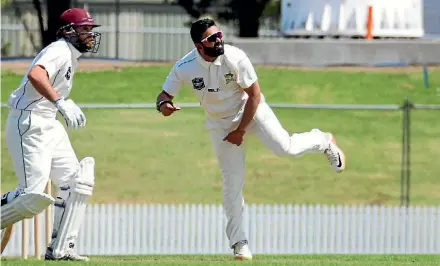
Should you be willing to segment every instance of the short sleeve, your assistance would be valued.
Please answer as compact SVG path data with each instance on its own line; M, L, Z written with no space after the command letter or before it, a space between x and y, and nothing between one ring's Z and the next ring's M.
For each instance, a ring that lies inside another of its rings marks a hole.
M177 68L177 66L174 66L171 70L166 79L162 87L162 90L173 96L176 96L180 90L182 86L183 81L179 78Z
M246 57L238 62L237 67L237 82L240 86L242 88L248 88L254 83L257 81L258 77L254 68L249 58L246 55Z
M59 71L66 62L67 60L66 53L67 52L60 48L62 47L58 47L54 46L56 47L48 47L41 55L36 61L34 65L39 65L43 66L46 70L48 74L50 79Z

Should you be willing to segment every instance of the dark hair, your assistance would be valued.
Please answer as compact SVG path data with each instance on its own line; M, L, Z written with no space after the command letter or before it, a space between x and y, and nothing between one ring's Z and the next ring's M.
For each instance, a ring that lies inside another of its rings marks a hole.
M194 43L198 43L201 41L203 33L209 28L216 25L213 19L205 18L196 21L192 23L190 32L191 38Z

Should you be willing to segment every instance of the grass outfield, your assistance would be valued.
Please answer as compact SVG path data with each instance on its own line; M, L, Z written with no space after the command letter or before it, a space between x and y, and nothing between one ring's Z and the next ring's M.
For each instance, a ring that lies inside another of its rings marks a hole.
M430 89L424 88L423 74L421 67L419 71L397 71L387 72L386 70L374 72L366 72L350 70L346 71L340 70L302 70L283 68L258 67L257 71L263 91L269 102L311 103L318 104L324 103L355 104L401 104L406 96L416 103L440 103L440 96L436 89L440 87L440 68L430 69ZM80 103L137 103L154 102L163 82L172 66L153 66L151 67L135 67L125 68L120 71L111 71L80 73L75 74L74 85L71 97ZM2 88L2 102L6 102L10 92L17 87L23 76L2 72L2 78L1 82ZM181 102L192 102L197 101L188 85L184 87L177 100Z
M268 256L264 255L255 255L252 262L238 262L231 260L231 256L219 255L198 255L194 256L190 255L181 256L177 255L175 256L140 256L108 257L91 257L91 261L86 263L72 262L63 262L62 265L183 265L187 266L196 265L283 265L293 265L297 266L306 265L332 266L341 265L348 266L352 265L361 266L380 266L407 265L418 266L439 265L440 261L440 256L436 255L296 255L292 256L280 255L272 255ZM2 259L2 264L10 266L29 265L55 265L60 262L49 262L33 260L22 261L7 259Z
M88 120L87 127L70 135L74 147L79 157L94 156L97 162L97 183L92 202L101 202L217 203L221 203L221 177L209 141L207 133L203 128L204 116L201 109L185 108L174 116L167 119L161 116L154 110L118 110L88 109L84 110ZM354 204L365 203L398 204L400 193L401 127L401 111L366 111L275 109L275 113L289 132L307 131L315 127L333 132L348 157L348 168L344 173L338 174L333 173L323 155L308 155L298 158L276 157L255 138L248 138L247 177L245 187L245 196L248 203L299 203ZM268 102L366 104L401 104L406 96L416 103L433 104L440 103L435 87L440 87L440 70L431 71L431 89L424 89L422 72L392 73L325 71L305 71L286 69L258 68L263 91ZM170 67L127 68L119 72L102 72L78 73L75 78L72 98L79 103L153 103ZM436 186L440 170L432 161L440 156L440 126L437 122L440 111L415 110L412 114L412 185L411 196L412 204L437 204L440 200L440 193ZM14 188L16 180L2 134L2 192ZM6 102L8 96L21 80L21 76L2 73L2 102ZM195 102L194 97L189 87L185 86L176 102ZM2 109L2 126L7 115L6 109Z

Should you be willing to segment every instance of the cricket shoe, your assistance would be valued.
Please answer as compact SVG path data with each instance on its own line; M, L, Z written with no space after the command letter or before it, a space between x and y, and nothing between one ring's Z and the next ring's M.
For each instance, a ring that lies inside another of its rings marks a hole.
M341 149L336 145L336 141L332 134L330 133L326 133L329 139L329 146L324 152L333 169L337 172L342 172L345 168L346 164L345 160L345 156Z
M233 249L236 261L237 260L252 260L252 254L249 248L248 243L246 240L242 240L244 241L240 241L233 245Z
M87 262L91 260L87 257L76 254L73 250L69 250L63 257L57 258L54 257L53 252L51 248L48 248L45 255L45 260L54 261L80 261Z

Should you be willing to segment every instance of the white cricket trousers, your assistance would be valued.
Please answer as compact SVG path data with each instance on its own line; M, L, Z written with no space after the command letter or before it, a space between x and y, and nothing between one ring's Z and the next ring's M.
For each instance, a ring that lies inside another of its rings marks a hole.
M245 154L244 145L237 146L226 141L223 141L224 137L234 128L225 130L223 129L214 129L210 130L211 141L222 173L223 181L223 206L227 218L226 233L231 247L240 240L247 240L243 225L244 198L242 194L245 176ZM307 153L316 153L323 152L328 147L329 143L328 137L318 129L314 129L309 132L290 135L282 126L270 107L264 102L259 105L254 119L249 126L246 135L254 135L262 141L264 145L276 154L280 156L298 156Z
M76 175L80 166L66 131L61 123L54 117L31 111L12 109L8 116L6 126L6 143L14 166L15 172L18 178L18 186L28 192L34 192L43 193L49 178L59 187L66 186Z

